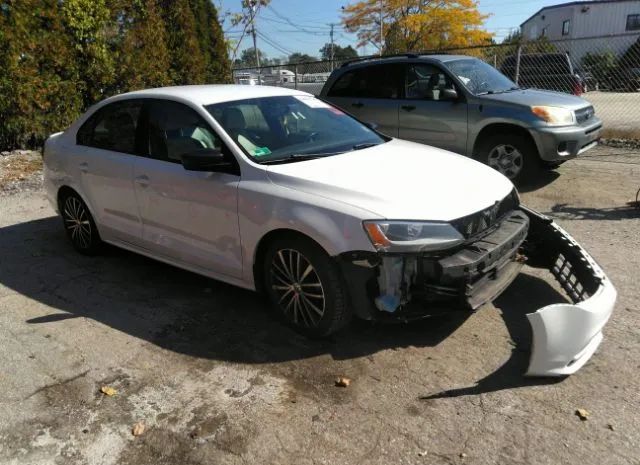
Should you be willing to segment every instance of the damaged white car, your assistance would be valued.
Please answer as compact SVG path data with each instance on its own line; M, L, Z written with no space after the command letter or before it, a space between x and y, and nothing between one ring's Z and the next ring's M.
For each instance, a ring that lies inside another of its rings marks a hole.
M529 374L559 376L575 372L589 359L602 339L602 330L614 307L616 291L599 266L572 238L549 219L522 206L511 182L494 170L468 158L431 147L385 137L336 108L305 93L287 89L253 86L190 86L141 91L117 96L95 106L63 133L50 136L44 149L45 183L50 200L61 215L69 239L78 251L93 255L104 241L231 284L266 292L282 317L298 329L313 336L325 336L345 326L352 318L412 320L446 309L476 309L505 291L525 263L549 269L573 302L547 306L528 316L534 334Z

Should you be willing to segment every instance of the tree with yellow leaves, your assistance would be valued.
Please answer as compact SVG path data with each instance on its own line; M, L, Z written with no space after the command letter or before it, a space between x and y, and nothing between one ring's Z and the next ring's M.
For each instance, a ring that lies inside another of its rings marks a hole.
M434 50L445 48L453 48L489 44L493 35L482 28L484 21L489 17L479 12L477 0L360 0L343 8L343 24L349 32L356 33L360 41L358 46L373 44L384 53L396 53L410 51Z

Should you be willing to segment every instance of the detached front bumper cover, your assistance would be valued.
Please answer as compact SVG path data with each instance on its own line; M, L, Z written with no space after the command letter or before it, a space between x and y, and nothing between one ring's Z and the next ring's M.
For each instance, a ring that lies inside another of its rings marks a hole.
M597 263L569 234L547 217L527 208L521 207L530 218L530 227L527 254L531 261L530 265L548 268L572 300L573 304L564 303L549 305L527 316L533 331L533 337L530 362L526 376L565 376L576 372L586 363L596 350L603 338L602 330L612 313L615 304L617 293L611 282Z

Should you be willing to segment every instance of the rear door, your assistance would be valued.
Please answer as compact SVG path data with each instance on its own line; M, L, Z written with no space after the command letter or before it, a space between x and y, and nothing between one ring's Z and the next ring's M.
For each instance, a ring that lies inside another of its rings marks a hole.
M356 68L341 75L327 92L327 100L335 104L365 123L373 123L377 125L377 130L387 135L394 137L398 137L398 118L399 104L402 90L403 70L403 64L397 63L389 63Z
M142 229L136 205L132 180L134 162L141 149L141 129L139 124L142 104L139 100L126 100L112 103L101 108L82 125L77 134L74 161L80 174L80 184L104 239L112 238L136 244L140 239Z
M143 226L143 245L157 254L203 270L238 277L242 276L242 260L237 212L237 190L240 178L239 168L227 173L186 171L181 162L181 155L187 152L208 148L218 149L237 165L237 161L206 121L192 108L181 103L167 100L148 100L144 110L144 122L148 135L148 157L138 157L134 167L134 180L136 197Z
M467 135L467 104L461 91L457 89L452 79L442 70L434 65L422 63L408 63L406 70L406 87L399 111L399 138L426 144L441 148L462 154L466 154ZM455 89L458 93L459 98L455 100L448 99L444 94L444 89Z

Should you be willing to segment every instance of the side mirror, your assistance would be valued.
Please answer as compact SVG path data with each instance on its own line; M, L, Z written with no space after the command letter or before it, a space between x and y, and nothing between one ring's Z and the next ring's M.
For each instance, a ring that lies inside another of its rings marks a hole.
M230 172L233 168L233 164L227 160L219 150L215 149L201 149L182 154L181 156L182 164L185 170L192 171L221 172Z
M445 88L440 91L440 100L455 101L457 101L459 97L457 92L455 89L451 88Z

